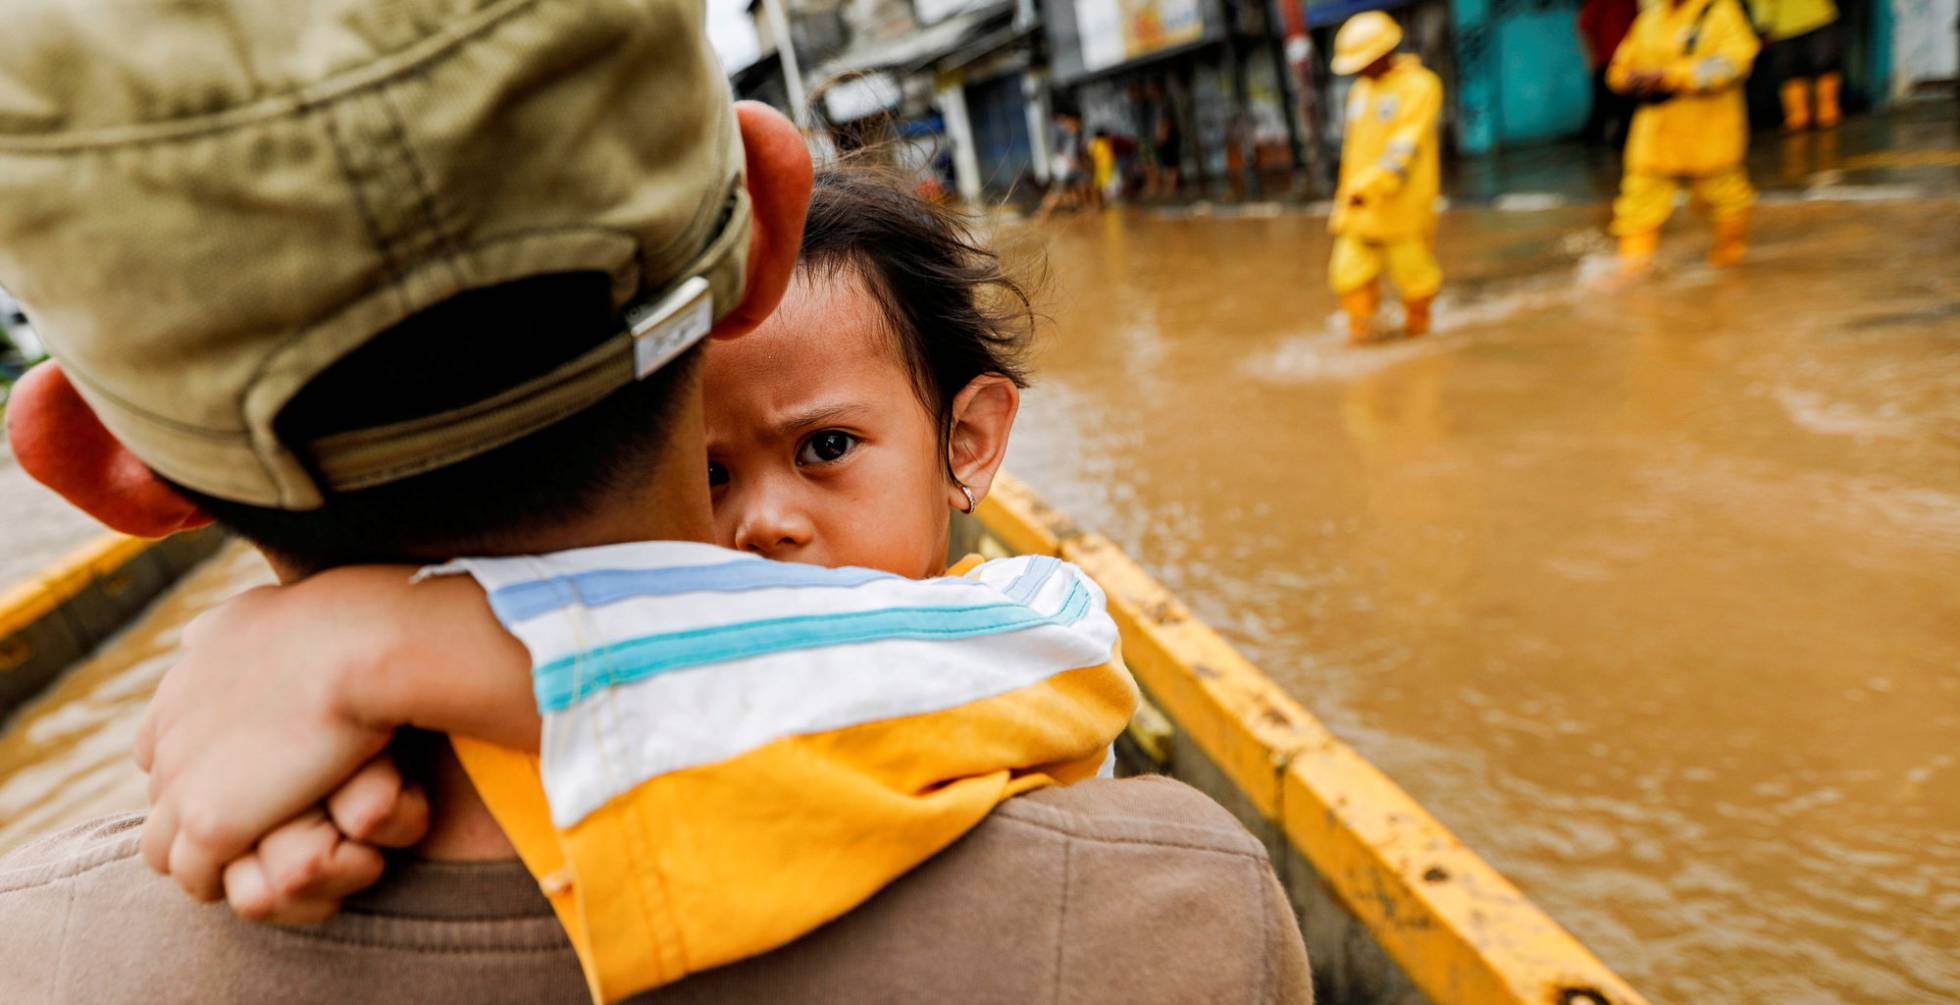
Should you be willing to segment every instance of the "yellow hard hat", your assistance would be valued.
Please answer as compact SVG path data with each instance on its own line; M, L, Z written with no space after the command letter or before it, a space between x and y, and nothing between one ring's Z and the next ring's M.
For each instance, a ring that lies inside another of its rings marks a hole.
M1345 22L1336 34L1331 69L1338 75L1352 75L1365 68L1378 59L1394 51L1403 36L1402 30L1392 17L1382 11L1367 11L1356 15Z

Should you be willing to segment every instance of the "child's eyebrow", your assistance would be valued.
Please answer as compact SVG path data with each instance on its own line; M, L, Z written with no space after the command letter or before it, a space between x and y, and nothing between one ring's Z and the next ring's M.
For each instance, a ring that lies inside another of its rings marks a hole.
M775 424L779 432L795 432L815 426L834 421L861 408L859 403L843 403L839 404L815 406L787 413Z

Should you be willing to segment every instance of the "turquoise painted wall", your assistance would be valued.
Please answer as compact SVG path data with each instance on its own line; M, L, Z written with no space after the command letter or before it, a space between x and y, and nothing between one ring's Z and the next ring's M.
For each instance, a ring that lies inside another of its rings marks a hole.
M1498 139L1498 78L1496 54L1496 35L1488 0L1449 0L1456 51L1456 98L1458 105L1458 144L1463 151L1473 154L1487 152L1496 146Z
M1556 9L1548 11L1529 11L1502 17L1498 21L1499 97L1499 143L1508 144L1556 138L1577 132L1584 125L1590 106L1590 76L1574 30L1575 11Z
M1574 27L1578 3L1506 0L1451 0L1452 25L1456 38L1460 145L1469 153L1482 153L1503 145L1547 140L1575 133L1585 121L1590 101L1590 78Z

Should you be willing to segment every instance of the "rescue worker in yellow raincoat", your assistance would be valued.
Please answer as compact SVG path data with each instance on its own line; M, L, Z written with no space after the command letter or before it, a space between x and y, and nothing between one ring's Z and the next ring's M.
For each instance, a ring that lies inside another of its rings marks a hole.
M1355 15L1337 32L1332 68L1336 74L1357 75L1347 102L1340 176L1330 223L1335 239L1329 267L1329 280L1347 315L1351 343L1367 342L1374 334L1374 317L1380 302L1378 279L1385 270L1404 301L1406 334L1421 335L1430 329L1430 307L1443 279L1433 251L1440 183L1437 126L1443 95L1441 80L1413 55L1394 52L1403 34L1391 16L1376 10Z
M1840 121L1842 42L1838 26L1839 12L1834 0L1750 0L1758 32L1768 42L1764 57L1767 67L1778 79L1786 132L1799 132L1814 125L1820 129L1834 128ZM1815 114L1810 102L1815 91Z
M1708 260L1719 267L1739 263L1746 250L1748 217L1756 196L1743 167L1748 127L1743 87L1759 48L1757 36L1738 0L1656 0L1641 12L1608 66L1608 85L1640 102L1630 128L1621 191L1613 206L1612 232L1619 237L1622 270L1632 275L1644 271L1652 261L1661 227L1671 214L1679 185L1688 184L1694 205L1709 216L1717 235Z

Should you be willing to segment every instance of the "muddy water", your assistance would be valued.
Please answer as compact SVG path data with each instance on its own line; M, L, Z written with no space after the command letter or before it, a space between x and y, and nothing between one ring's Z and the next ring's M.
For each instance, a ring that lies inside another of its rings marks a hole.
M1947 1002L1960 982L1960 269L1960 204L1766 205L1750 263L1726 275L1699 266L1707 232L1685 221L1672 229L1656 279L1621 291L1605 286L1601 211L1449 214L1440 246L1449 284L1432 338L1353 350L1343 345L1323 279L1328 247L1321 218L1178 219L1109 215L1007 240L1045 245L1052 270L1050 332L1009 464L1057 504L1116 539L1635 984L1662 1002Z
M184 624L198 612L243 589L271 581L270 571L257 554L234 542L186 578L126 630L56 682L34 702L11 717L0 735L0 853L54 829L113 813L143 808L145 779L130 761L130 747L143 706L169 663Z

